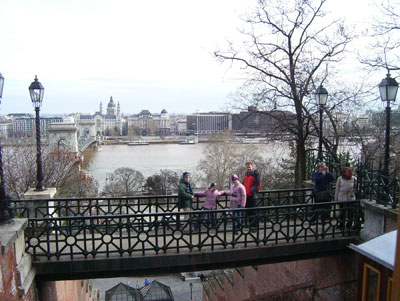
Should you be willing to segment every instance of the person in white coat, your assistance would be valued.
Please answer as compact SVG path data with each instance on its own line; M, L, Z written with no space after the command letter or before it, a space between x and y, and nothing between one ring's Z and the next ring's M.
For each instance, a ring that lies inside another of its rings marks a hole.
M341 202L340 207L338 226L343 230L347 229L351 229L354 223L354 214L350 205L344 202L352 201L356 200L355 193L357 185L357 178L353 176L352 171L350 167L346 166L341 173L341 175L338 179L336 184L334 202Z

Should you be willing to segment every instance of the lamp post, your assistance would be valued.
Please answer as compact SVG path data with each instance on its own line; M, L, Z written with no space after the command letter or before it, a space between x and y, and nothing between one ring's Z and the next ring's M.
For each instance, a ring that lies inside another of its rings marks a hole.
M40 120L40 114L39 114L44 94L44 88L42 84L38 80L36 75L34 80L29 87L30 96L36 113L36 133L37 155L37 183L35 191L44 191L45 189L43 182L43 173L41 153L41 143Z
M323 111L323 107L326 103L327 102L328 94L327 90L321 84L317 89L315 93L316 101L319 106L319 139L318 156L319 162L323 160L322 146L323 118L322 120Z
M193 300L193 293L192 292L193 288L193 284L194 283L190 282L190 292L191 296L190 300Z
M398 88L398 84L395 79L391 78L389 71L385 79L383 79L379 85L380 96L382 101L385 102L386 100L386 123L385 144L384 167L384 172L385 176L389 176L389 167L390 155L389 151L390 141L390 125L391 111L390 102L392 101L394 102L396 98Z
M5 180L3 168L1 142L0 144L0 182L1 180L0 187L0 225L5 224L11 223L12 219L9 214L8 209L8 204L6 196L5 184ZM0 104L1 102L4 83L4 78L0 72Z

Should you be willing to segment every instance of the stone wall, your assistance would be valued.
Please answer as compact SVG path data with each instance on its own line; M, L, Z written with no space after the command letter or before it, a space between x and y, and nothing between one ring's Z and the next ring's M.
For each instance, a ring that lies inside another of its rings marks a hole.
M347 254L342 256L339 255L312 259L240 268L234 269L230 276L221 277L217 276L205 283L203 293L203 300L217 301L228 300L239 300L243 301L252 300L338 300L356 300L357 288L357 266L355 254Z
M41 300L46 301L46 300L51 301L55 300L58 301L99 301L99 291L92 288L91 280L72 280L70 281L61 281L45 282L41 284L40 289L40 294Z
M388 206L386 207L373 201L365 200L361 200L360 204L363 208L364 216L364 224L360 234L362 240L367 241L383 234L397 229L398 210L392 208Z
M24 230L27 223L26 219L16 219L10 224L1 225L0 230L0 301L31 301L38 300L34 283L35 272L33 268L32 268L30 255L25 252Z

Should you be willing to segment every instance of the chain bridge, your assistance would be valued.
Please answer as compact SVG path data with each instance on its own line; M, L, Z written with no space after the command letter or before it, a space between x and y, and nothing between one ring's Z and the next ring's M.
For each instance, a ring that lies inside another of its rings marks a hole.
M222 196L219 200L217 210L201 211L203 201L200 197L194 201L192 211L186 213L177 208L177 195L159 196L141 196L114 198L96 198L29 200L15 200L11 201L15 216L28 218L28 225L25 231L26 252L31 255L38 278L42 280L56 280L113 277L135 274L166 274L185 271L193 271L288 261L323 256L347 251L347 245L357 239L363 222L363 216L359 201L354 201L345 203L313 204L312 189L261 191L257 208L251 212L247 209L229 209L229 198ZM249 226L249 217L257 219L257 227L252 229ZM346 224L340 222L345 215L347 220ZM236 217L235 211L240 213L242 217Z
M95 143L99 143L100 137L96 133L94 123L81 123L76 124L72 122L70 123L50 124L48 129L49 137L49 145L50 149L62 150L75 153L80 156L90 146Z

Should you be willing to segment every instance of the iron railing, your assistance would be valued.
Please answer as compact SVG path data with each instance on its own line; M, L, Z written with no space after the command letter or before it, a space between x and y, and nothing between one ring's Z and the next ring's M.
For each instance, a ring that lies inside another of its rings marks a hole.
M382 169L377 169L371 165L358 161L360 162L354 162L353 171L357 178L357 184L356 199L367 199L371 201L376 201L376 203L391 207L394 209L398 207L398 202L400 195L400 179L395 175L391 175L389 176L385 175ZM343 169L345 162L348 162L351 158L345 154L339 157L340 163L335 163L331 156L325 156L324 159L330 170L338 178L342 169ZM309 179L312 179L318 159L312 153L308 156L307 167L307 175ZM335 183L331 183L333 192L335 188Z
M380 170L376 170L367 168L365 164L359 164L357 169L358 187L358 193L360 199L367 199L371 201L376 201L376 203L392 207L393 209L397 208L400 195L400 182L397 176L387 176Z
M146 213L159 213L179 211L177 195L162 196L143 196L121 197L97 198L71 198L49 199L19 200L10 200L11 210L14 216L30 218L77 216L104 215L116 215ZM307 188L303 189L291 189L262 191L258 194L257 207L277 206L312 203L313 201L312 189ZM228 209L230 204L229 196L222 196L218 198L217 209ZM191 208L195 210L201 209L204 202L204 198L196 197Z
M358 235L362 222L362 211L358 201L323 204L301 204L265 207L258 207L250 213L249 209L222 209L210 211L198 210L187 212L161 212L106 215L73 216L29 218L28 227L25 231L26 243L26 251L32 255L34 261L84 259L130 256L139 256L163 254L199 252L238 248L242 248L339 238L346 235ZM257 220L256 227L250 228L249 222L252 218Z

